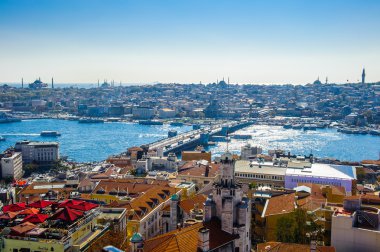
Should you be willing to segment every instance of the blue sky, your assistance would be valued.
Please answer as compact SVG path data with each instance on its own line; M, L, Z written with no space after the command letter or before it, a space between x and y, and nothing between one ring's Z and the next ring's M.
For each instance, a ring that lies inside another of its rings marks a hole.
M53 76L57 83L87 83L105 79L133 83L155 82L206 83L229 76L233 83L287 83L302 84L314 81L319 76L323 81L327 75L331 82L343 83L360 79L362 68L366 68L368 81L380 81L380 1L358 0L323 0L319 1L295 0L249 0L245 1L203 0L149 0L0 0L0 82L18 82L22 76L27 83L39 76L46 81Z

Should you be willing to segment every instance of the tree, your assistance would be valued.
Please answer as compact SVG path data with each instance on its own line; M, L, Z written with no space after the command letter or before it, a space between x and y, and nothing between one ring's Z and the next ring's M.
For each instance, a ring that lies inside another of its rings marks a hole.
M276 233L277 241L291 243L294 241L294 236L293 238L294 230L294 220L290 214L289 216L285 216L281 217L277 220L276 229Z

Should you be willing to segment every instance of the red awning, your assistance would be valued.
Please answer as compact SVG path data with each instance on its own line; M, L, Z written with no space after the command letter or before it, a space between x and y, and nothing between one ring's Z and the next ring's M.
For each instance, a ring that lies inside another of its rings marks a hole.
M18 215L28 215L35 214L39 213L39 210L35 208L29 208L27 209L26 209L18 213Z
M53 202L45 200L39 200L37 201L36 201L28 205L29 207L40 208L44 208L53 204Z
M38 223L42 223L50 216L46 214L32 214L30 215L29 215L25 218L24 218L23 222Z
M12 212L16 212L26 209L26 204L23 202L18 202L20 203L10 204L12 205L7 205L3 207L3 212L5 213L10 211Z
M81 200L77 200L69 199L64 201L57 206L60 208L67 207L71 207L75 205L79 205L80 203L85 202Z
M88 211L97 207L98 207L98 205L90 202L88 202L84 201L80 203L75 205L69 206L69 208L70 208L83 211Z
M80 217L83 216L83 212L73 209L67 208L69 207L64 207L64 208L52 216L51 219L55 220L60 219L60 220L73 222L74 221Z

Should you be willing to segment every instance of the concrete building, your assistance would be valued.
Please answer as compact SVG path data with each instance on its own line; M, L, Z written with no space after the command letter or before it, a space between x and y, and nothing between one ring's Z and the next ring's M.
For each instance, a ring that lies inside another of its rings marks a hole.
M155 110L152 108L148 107L144 107L140 106L141 107L133 107L132 110L133 117L137 119L152 119L155 115Z
M241 147L241 159L243 160L247 160L252 159L257 157L257 155L262 153L262 148L257 146L252 146L249 144L246 145Z
M285 188L285 176L287 168L279 166L275 166L271 163L267 162L263 163L255 161L239 160L235 162L235 176L237 180L247 184L253 183L257 186L264 187L269 187L274 189L279 188Z
M332 217L331 243L336 249L338 251L354 252L355 251L378 252L380 248L380 210L375 207L362 206L360 196L353 196L345 199L343 208L336 210Z
M211 152L207 152L203 150L196 150L194 151L182 151L182 155L181 153L182 159L184 161L201 160L206 160L209 162L211 162Z
M21 152L9 152L11 153L6 153L1 159L1 177L4 178L10 178L19 179L21 178L23 173L22 168L23 163L22 162L22 156Z
M356 181L356 169L352 166L340 165L313 163L297 162L290 163L287 168L285 178L285 188L292 188L296 187L298 183L313 183L317 184L326 185L341 186L345 188L347 195L351 195L355 185ZM295 164L300 164L297 166L293 165Z
M169 118L174 118L176 115L176 111L172 109L166 108L164 108L159 110L159 118L164 118L162 119Z
M57 142L39 142L27 141L23 141L21 142L17 142L15 146L15 149L22 152L22 158L24 163L29 163L33 162L42 163L49 163L53 162L58 161L60 157L59 150L59 143Z

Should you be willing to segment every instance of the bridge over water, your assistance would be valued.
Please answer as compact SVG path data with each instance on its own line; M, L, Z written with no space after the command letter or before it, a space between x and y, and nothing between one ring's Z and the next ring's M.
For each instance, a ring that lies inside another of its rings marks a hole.
M231 122L220 124L208 125L200 129L196 129L191 131L185 132L174 137L167 138L159 140L148 145L149 149L162 150L163 155L167 155L169 153L179 153L184 150L188 150L193 149L197 146L200 145L206 146L208 144L210 137L215 136L225 136L238 130L249 126L255 123L253 121L240 121L236 122Z

